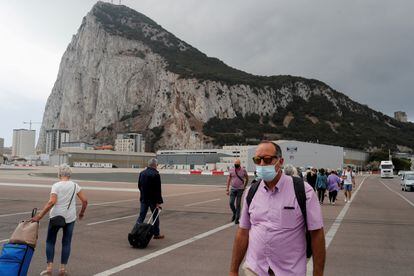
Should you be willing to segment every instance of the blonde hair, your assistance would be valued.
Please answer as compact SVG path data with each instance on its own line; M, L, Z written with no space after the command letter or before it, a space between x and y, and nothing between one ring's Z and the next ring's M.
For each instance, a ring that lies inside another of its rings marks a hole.
M64 177L71 177L72 171L69 165L65 164L63 164L59 166L58 175L59 178Z

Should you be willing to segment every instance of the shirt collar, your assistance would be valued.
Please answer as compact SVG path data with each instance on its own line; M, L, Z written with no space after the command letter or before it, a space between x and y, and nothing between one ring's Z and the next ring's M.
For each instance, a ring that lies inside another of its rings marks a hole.
M279 192L283 191L284 186L286 181L286 176L282 171L282 174L280 178L275 187L274 192ZM268 192L269 190L269 189L266 185L263 179L260 184L260 185L265 192Z

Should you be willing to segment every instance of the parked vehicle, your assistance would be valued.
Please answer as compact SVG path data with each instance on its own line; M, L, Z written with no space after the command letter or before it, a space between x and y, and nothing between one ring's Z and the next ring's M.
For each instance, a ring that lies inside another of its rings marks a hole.
M393 178L393 172L394 166L392 162L393 161L381 161L380 166L381 174L381 178Z
M408 171L410 172L405 172L402 176L401 185L401 189L404 191L413 191L414 189L414 171Z

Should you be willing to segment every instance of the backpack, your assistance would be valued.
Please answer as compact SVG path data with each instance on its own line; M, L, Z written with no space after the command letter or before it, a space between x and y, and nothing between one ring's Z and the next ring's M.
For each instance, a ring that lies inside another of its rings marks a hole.
M308 229L307 222L306 199L305 187L304 182L301 178L292 176L296 198L300 207L305 223L306 237L306 255L308 259L312 256L311 239L310 233ZM252 200L254 196L258 189L259 185L261 182L260 178L258 181L251 184L250 188L246 197L246 201L248 206L249 207Z

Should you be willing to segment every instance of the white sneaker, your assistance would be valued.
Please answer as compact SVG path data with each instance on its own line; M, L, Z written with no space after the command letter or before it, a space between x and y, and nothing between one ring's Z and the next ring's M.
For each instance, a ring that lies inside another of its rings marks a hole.
M346 197L344 201L345 201L346 204L347 200Z
M335 205L335 202L332 202L332 205Z

